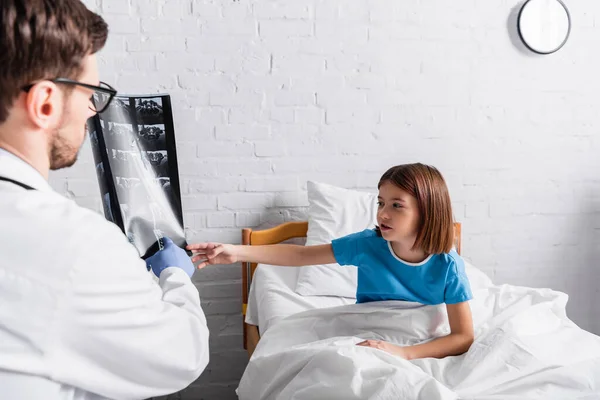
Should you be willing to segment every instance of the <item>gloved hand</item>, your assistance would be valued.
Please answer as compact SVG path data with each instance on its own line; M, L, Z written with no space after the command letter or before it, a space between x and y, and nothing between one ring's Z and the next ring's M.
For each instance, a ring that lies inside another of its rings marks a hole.
M178 247L170 238L166 237L162 239L163 241L163 249L158 251L153 255L145 260L149 271L151 269L157 277L160 277L160 273L165 269L169 267L176 267L185 271L190 278L193 275L195 268L190 258L184 249Z

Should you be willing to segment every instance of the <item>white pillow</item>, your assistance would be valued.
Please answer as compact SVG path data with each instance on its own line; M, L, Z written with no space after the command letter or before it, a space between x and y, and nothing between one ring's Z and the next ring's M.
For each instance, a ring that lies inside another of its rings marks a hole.
M308 217L308 228L306 245L326 244L337 238L366 229L374 228L376 224L377 200L377 194L369 193L346 189L326 184L309 181L307 185L309 206ZM353 266L341 266L337 263L317 266L308 266L299 268L298 278L296 283L295 292L301 295L309 296L314 295L336 296L350 298L356 298L357 278L357 268ZM465 270L473 291L492 286L493 282L485 273L465 259Z
M308 228L306 245L328 244L334 239L369 228L373 229L376 225L377 199L377 194L346 189L326 184L309 181L307 184L309 208L308 213ZM306 296L315 295L324 295L356 298L357 278L357 268L353 266L341 266L337 263L324 265L300 267L295 292Z
M493 286L493 282L490 277L481 270L473 265L467 260L463 258L465 266L465 271L468 278L471 289L474 291L481 289L485 289Z

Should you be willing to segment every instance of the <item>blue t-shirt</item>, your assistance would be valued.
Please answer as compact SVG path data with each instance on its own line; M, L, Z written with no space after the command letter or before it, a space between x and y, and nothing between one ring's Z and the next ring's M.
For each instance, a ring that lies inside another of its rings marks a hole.
M389 242L378 236L374 230L368 229L332 241L333 252L338 265L355 265L358 269L357 303L390 300L401 300L415 302L428 305L434 305L443 303L453 304L471 300L472 294L462 258L452 249L449 253L429 255L422 263L410 263L402 260L395 255Z

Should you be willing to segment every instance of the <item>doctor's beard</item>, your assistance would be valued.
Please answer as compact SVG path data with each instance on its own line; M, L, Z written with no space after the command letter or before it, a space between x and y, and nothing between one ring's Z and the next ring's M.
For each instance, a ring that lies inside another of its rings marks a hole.
M55 130L49 152L50 169L55 170L70 167L77 161L78 153L83 143L83 139L79 146L74 146L72 142L69 141L65 135L68 128L64 127L64 121L69 119L64 117L63 118L59 128ZM84 133L83 138L84 140L87 132L85 124L81 129L82 129ZM62 115L65 116L66 112Z

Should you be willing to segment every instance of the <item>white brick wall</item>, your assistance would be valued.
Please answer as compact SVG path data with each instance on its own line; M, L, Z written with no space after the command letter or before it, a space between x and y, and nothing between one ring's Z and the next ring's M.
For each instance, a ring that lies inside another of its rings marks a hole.
M447 177L457 217L463 223L464 255L499 282L555 288L570 293L569 314L580 326L600 333L600 317L596 308L600 271L600 138L597 125L600 59L600 2L589 0L568 3L574 24L569 42L556 54L541 57L526 52L514 37L515 3L501 0L457 2L430 0L410 3L387 0L212 1L208 0L87 0L87 4L104 15L112 27L109 43L99 56L102 79L115 84L122 93L167 92L173 96L186 228L190 239L240 242L240 228L304 218L306 180L314 179L351 188L373 189L381 173L391 165L419 161L437 165ZM195 275L211 326L212 362L204 376L188 392L196 398L220 399L234 398L233 390L247 359L241 350L240 272L238 267L219 267L205 270ZM89 150L84 150L76 167L52 174L52 185L87 207L101 209Z

